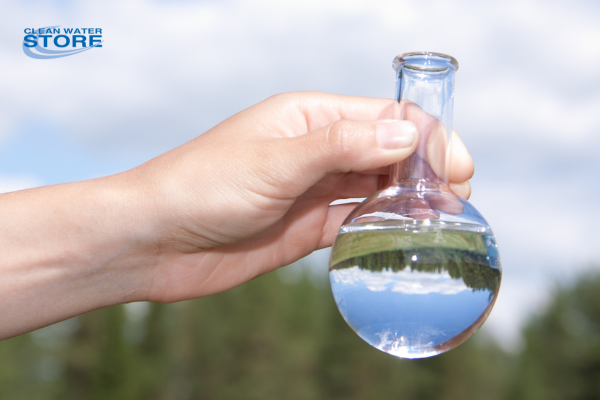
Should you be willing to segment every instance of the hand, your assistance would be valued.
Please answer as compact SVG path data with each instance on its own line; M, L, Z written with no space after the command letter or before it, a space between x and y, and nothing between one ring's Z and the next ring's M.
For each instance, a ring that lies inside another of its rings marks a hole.
M391 100L352 97L315 93L291 93L272 97L235 115L190 142L129 171L100 179L38 188L0 195L0 322L0 340L51 324L97 308L133 301L171 302L203 296L229 289L262 274L293 262L317 249L331 245L339 226L355 205L329 205L333 200L367 196L387 182L388 165L401 161L413 152L418 142L417 128L413 122L383 120L394 106ZM468 181L473 172L473 162L457 134L453 134L451 163L448 174L453 190L465 198L471 193Z
M149 272L153 278L145 299L153 301L170 302L208 295L229 289L253 278L293 262L317 249L330 246L343 220L356 204L329 206L333 200L368 196L387 182L388 165L401 161L412 153L418 142L416 127L411 121L376 121L390 114L392 100L350 97L316 93L290 93L272 97L232 117L190 142L131 171L139 181L154 189L152 193L157 220L155 241L160 247L153 267ZM455 132L452 137L453 155L449 171L450 186L460 195L468 199L470 192L469 179L473 172L473 161Z

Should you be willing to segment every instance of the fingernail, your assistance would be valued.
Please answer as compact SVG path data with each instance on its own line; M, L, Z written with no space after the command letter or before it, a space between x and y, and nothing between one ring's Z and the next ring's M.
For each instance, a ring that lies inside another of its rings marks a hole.
M415 124L410 121L402 120L383 120L378 124L376 133L377 137L378 146L383 149L392 149L411 148L417 137L417 130Z

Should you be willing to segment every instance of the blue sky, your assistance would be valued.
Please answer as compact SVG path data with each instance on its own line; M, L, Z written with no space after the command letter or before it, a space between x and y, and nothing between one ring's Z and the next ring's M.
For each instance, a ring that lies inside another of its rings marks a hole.
M418 50L439 51L458 58L454 123L476 161L472 203L483 213L496 233L504 268L504 280L498 302L485 330L509 347L518 343L517 330L531 313L544 309L556 281L567 282L592 265L600 265L599 255L594 251L600 240L599 217L592 211L600 199L600 23L600 9L596 2L516 1L325 1L230 1L218 2L117 0L76 2L3 0L0 24L0 191L86 179L125 170L191 139L227 117L275 93L298 90L314 90L363 96L392 97L395 77L390 62L399 53ZM37 60L26 57L21 50L24 28L50 26L103 28L104 47L56 60ZM313 260L325 269L325 257L316 255Z

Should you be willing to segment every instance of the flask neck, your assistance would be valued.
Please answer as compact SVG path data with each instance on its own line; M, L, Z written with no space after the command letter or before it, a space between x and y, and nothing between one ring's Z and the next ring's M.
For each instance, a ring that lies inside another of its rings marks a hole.
M447 183L446 169L449 159L450 152L449 148L452 126L454 79L457 66L456 61L451 57L434 53L409 53L398 57L394 62L394 66L397 72L396 101L394 108L394 119L414 121L418 131L418 144L413 154L405 160L393 166L390 177L390 184L396 186L419 187L425 188Z
M388 187L394 187L402 190L421 191L438 191L443 190L447 183L436 176L428 175L428 178L408 177L407 174L406 162L400 162L402 163L395 164L391 166L390 177ZM406 169L403 172L402 168Z
M429 162L421 157L415 152L410 157L399 163L391 165L389 186L400 187L409 190L439 190L441 185L447 185L445 177L444 171L435 172Z

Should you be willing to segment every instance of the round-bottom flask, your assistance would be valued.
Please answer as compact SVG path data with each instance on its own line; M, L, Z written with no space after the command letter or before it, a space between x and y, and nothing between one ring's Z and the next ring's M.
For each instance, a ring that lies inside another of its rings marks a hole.
M387 353L404 358L421 358L437 355L461 344L480 328L492 309L498 294L501 278L501 267L495 239L488 224L472 205L452 192L447 185L445 173L450 140L454 77L458 65L452 57L436 53L407 53L397 57L393 62L398 74L396 102L394 106L394 118L413 120L419 131L419 143L414 153L405 161L392 167L388 187L370 196L349 215L341 227L332 248L330 267L330 279L334 298L343 317L357 334L369 344Z

